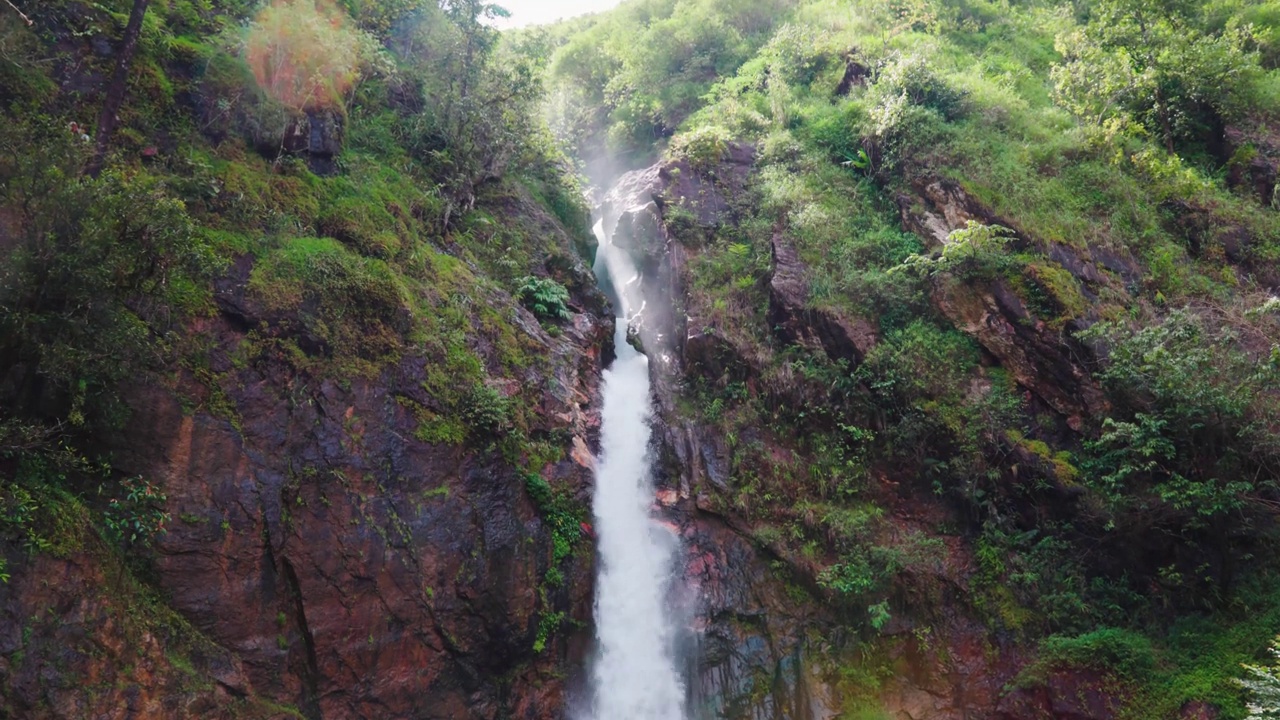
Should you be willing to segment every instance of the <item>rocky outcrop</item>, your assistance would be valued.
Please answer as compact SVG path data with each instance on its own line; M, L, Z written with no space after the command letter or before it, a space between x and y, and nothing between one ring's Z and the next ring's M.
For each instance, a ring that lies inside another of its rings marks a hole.
M793 244L779 232L772 239L773 269L769 285L769 323L783 343L800 345L825 352L832 359L846 358L856 364L861 362L866 355L878 342L878 329L864 318L851 318L835 310L809 307L810 288L805 276L806 270Z
M1082 430L1085 418L1101 415L1107 407L1107 400L1082 361L1090 355L1065 334L1049 330L1045 322L1032 314L1018 296L1002 282L996 280L989 288L980 289L964 284L944 281L938 284L934 297L936 305L958 328L977 340L985 350L997 358L1002 366L1010 371L1019 384L1032 392L1047 405L1065 417L1068 425L1075 430Z
M1059 413L1073 430L1081 430L1086 419L1102 415L1109 406L1104 394L1089 372L1094 352L1071 334L1087 327L1095 320L1092 314L1073 319L1063 328L1055 328L1032 312L1004 278L996 277L977 283L946 279L934 281L933 301L940 311L960 329L971 336L1025 387L1050 408ZM997 216L954 182L934 179L917 182L915 196L901 196L898 202L904 226L936 248L946 244L951 233L970 221L1012 229L1020 246L1036 248L1052 263L1070 273L1084 298L1095 300L1106 294L1122 294L1127 280L1140 276L1135 261L1118 253L1095 258L1086 251L1060 244L1040 241L1019 232L1016 223Z

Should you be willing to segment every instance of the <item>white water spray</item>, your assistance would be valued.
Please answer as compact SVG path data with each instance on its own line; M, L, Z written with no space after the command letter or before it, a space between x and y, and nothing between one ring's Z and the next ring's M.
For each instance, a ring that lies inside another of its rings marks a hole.
M595 231L600 242L598 274L607 274L620 304L615 343L617 358L604 375L601 453L597 467L594 512L600 561L595 608L598 646L592 673L592 709L584 720L684 720L685 694L675 654L677 622L669 606L669 590L679 543L673 533L650 517L655 495L648 458L650 405L648 359L626 343L628 320L642 308L637 271L623 250L613 247L599 223Z

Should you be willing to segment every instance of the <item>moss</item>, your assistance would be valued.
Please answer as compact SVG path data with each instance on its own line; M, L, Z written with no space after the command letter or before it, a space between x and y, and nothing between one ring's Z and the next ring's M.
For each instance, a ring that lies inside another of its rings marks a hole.
M1042 460L1047 468L1062 485L1078 485L1080 470L1074 465L1071 453L1067 451L1054 451L1043 441L1026 438L1019 430L1007 430L1005 434L1008 441L1022 448Z
M419 189L420 183L414 178L405 176L381 163L363 156L344 158L344 175L323 181L326 198L324 209L317 217L319 231L343 241L362 254L388 259L396 258L402 251L415 248L424 238L424 232L428 229L420 219L432 216L437 208L439 199Z
M272 234L312 227L320 213L320 200L317 179L303 168L288 163L275 166L256 156L248 154L243 146L231 142L220 147L213 161L213 176L218 192L206 205L208 224L226 229L244 231L254 230Z
M1027 263L1024 270L1028 278L1042 288L1052 302L1050 325L1060 330L1069 321L1083 316L1090 307L1090 303L1083 295L1079 282L1074 275L1056 263L1045 261Z

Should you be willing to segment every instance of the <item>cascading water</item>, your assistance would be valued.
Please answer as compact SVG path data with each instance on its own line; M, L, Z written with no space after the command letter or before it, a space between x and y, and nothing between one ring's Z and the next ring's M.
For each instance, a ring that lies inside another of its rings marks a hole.
M596 224L599 247L596 272L603 286L612 287L619 316L615 338L616 360L604 374L601 455L597 464L594 512L600 562L595 609L598 644L592 671L592 707L582 720L684 720L685 693L675 651L678 623L669 603L669 591L679 542L673 533L650 516L655 494L648 460L650 401L648 359L627 343L628 321L643 309L636 269L624 250L612 246L602 224Z

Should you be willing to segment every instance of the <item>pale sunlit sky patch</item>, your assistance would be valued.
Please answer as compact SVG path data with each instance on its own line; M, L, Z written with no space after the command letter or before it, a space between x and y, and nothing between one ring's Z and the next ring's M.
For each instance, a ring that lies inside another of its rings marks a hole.
M619 4L620 0L495 0L499 4L513 13L511 19L497 23L499 27L516 27L553 22L559 19L573 17L579 15L607 10Z

